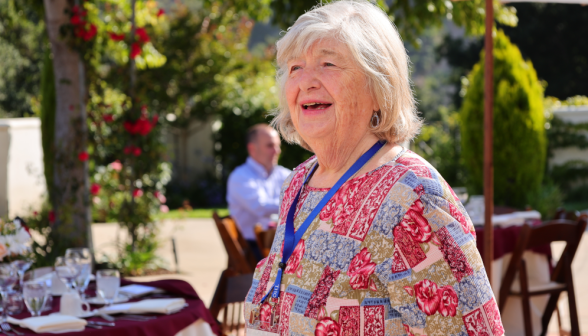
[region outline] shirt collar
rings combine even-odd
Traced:
[[[248,157],[246,161],[246,162],[256,173],[260,175],[264,178],[268,178],[271,173],[268,173],[266,169],[259,163],[257,161],[250,157]]]

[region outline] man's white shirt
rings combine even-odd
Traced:
[[[227,200],[230,214],[236,222],[246,240],[255,240],[254,228],[256,224],[260,223],[265,230],[270,222],[270,215],[279,213],[279,201],[281,186],[292,171],[277,164],[269,174],[267,170],[260,164],[249,156],[245,163],[237,167],[229,176],[227,188]]]

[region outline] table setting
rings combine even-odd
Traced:
[[[191,286],[185,281],[173,279],[150,282],[135,282],[124,279],[117,269],[100,269],[92,273],[92,254],[88,248],[71,248],[66,250],[65,255],[56,259],[54,267],[41,269],[43,272],[27,271],[33,264],[33,260],[27,257],[27,244],[30,240],[30,235],[20,233],[25,228],[19,224],[0,222],[0,294],[2,298],[2,314],[0,318],[0,334],[13,335],[46,335],[59,333],[65,335],[104,335],[107,330],[108,335],[154,335],[205,336],[220,335],[219,326]]]

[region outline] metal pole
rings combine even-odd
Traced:
[[[494,192],[493,187],[493,37],[492,33],[493,29],[493,0],[486,0],[485,37],[485,55],[484,80],[485,84],[484,89],[484,192],[485,204],[484,227],[484,245],[483,258],[486,271],[491,284],[492,284],[493,243],[494,239],[492,222],[493,206],[494,206],[493,199]]]

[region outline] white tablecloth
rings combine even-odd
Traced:
[[[520,298],[513,296],[509,296],[504,310],[501,315],[506,335],[511,336],[525,336],[524,323],[522,306]],[[550,283],[550,279],[549,264],[547,258],[544,254],[540,254],[530,251],[526,251],[523,256],[526,262],[528,278],[530,286]],[[530,307],[533,331],[533,335],[539,335],[542,330],[541,323],[541,318],[549,297],[548,295],[534,296],[530,301]],[[499,300],[499,287],[503,277],[505,274],[512,254],[506,254],[501,258],[493,261],[492,266],[492,285],[496,299]],[[518,275],[513,284],[513,288],[519,288]]]
[[[175,336],[217,336],[213,332],[209,324],[200,318],[199,320],[188,326],[176,334]]]

